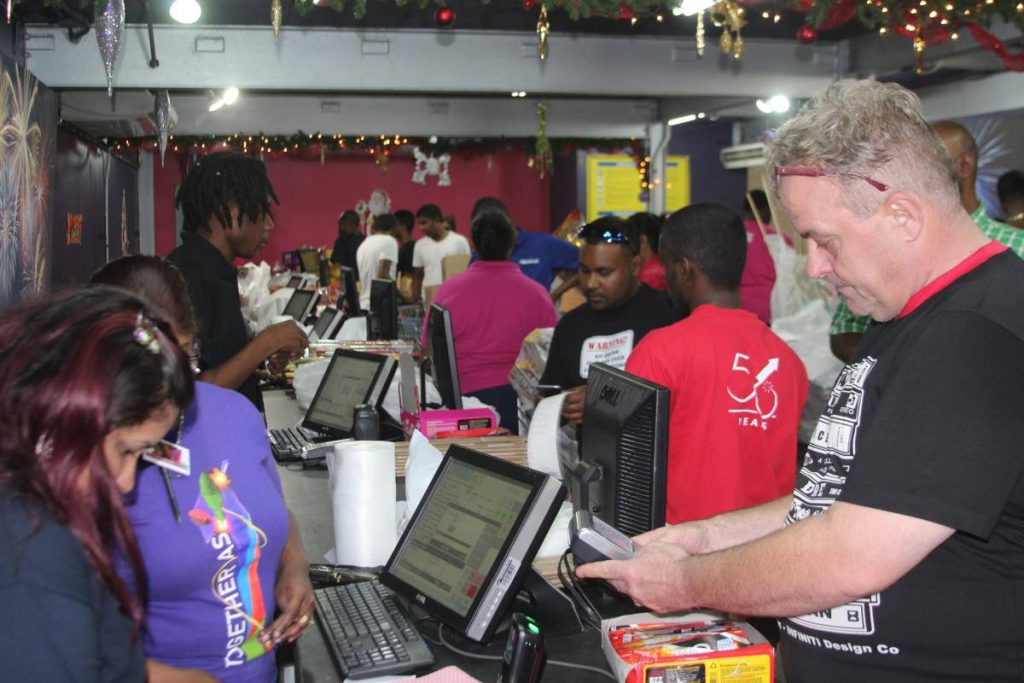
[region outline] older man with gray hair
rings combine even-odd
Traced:
[[[633,561],[584,564],[578,576],[607,578],[616,588],[659,612],[706,606],[749,615],[783,615],[781,657],[788,682],[1020,681],[1022,677],[1024,553],[1024,459],[1019,442],[1024,425],[1024,262],[982,233],[961,205],[951,160],[922,114],[916,96],[896,85],[865,81],[838,81],[782,127],[767,153],[773,188],[809,250],[808,272],[837,286],[853,311],[878,320],[838,379],[805,456],[793,495],[753,508],[659,530],[637,537],[641,548]]]

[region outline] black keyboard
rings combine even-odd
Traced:
[[[317,620],[343,678],[357,679],[409,673],[427,668],[434,664],[434,657],[415,626],[398,603],[392,591],[376,581],[364,581],[315,589]]]
[[[289,428],[267,429],[274,457],[279,461],[300,460],[302,451],[314,445],[298,427],[290,427]]]

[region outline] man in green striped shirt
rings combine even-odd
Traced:
[[[965,127],[954,121],[941,121],[932,124],[953,160],[957,175],[962,205],[982,232],[991,239],[1002,242],[1024,260],[1024,230],[1017,229],[988,217],[976,194],[976,187],[978,156],[975,140]],[[830,347],[833,354],[844,362],[848,362],[855,352],[862,336],[871,321],[870,316],[858,316],[850,311],[844,298],[840,297],[830,325]]]

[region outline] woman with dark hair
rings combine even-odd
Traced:
[[[195,383],[195,401],[186,408],[178,443],[190,450],[190,472],[172,474],[153,466],[140,469],[136,500],[128,507],[150,583],[144,640],[149,683],[209,680],[211,675],[224,682],[269,683],[277,679],[273,649],[283,641],[294,641],[312,622],[313,598],[306,559],[295,523],[286,507],[262,418],[252,404],[239,393],[203,382]],[[112,261],[94,274],[91,282],[122,287],[147,299],[166,317],[181,348],[194,355],[195,324],[184,279],[173,265],[154,256],[135,255]]]
[[[475,216],[471,228],[471,235],[479,260],[472,263],[466,271],[445,281],[436,292],[434,302],[450,308],[460,388],[465,395],[474,396],[497,410],[501,425],[514,434],[518,433],[517,396],[509,381],[509,376],[525,337],[537,328],[552,327],[557,323],[557,315],[547,291],[539,284],[522,273],[518,265],[509,260],[515,241],[515,228],[505,213],[490,211]],[[425,349],[427,328],[425,320],[422,341]]]
[[[48,298],[5,310],[0,321],[0,620],[4,625],[0,654],[5,681],[142,681],[146,675],[139,642],[146,582],[136,538],[121,498],[134,487],[136,462],[179,423],[180,410],[192,400],[194,389],[186,358],[151,308],[132,295],[106,287],[73,294]],[[123,563],[129,568],[120,575],[116,566]]]

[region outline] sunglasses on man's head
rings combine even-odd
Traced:
[[[611,244],[624,244],[628,245],[628,239],[622,231],[613,229],[605,229],[601,231],[593,230],[590,225],[585,225],[576,231],[576,237],[581,240],[585,239],[588,240],[598,241]]]
[[[794,166],[776,166],[774,170],[776,176],[832,177],[843,176],[856,178],[866,182],[877,190],[884,192],[889,190],[889,186],[866,175],[856,172],[844,172],[825,168]]]

